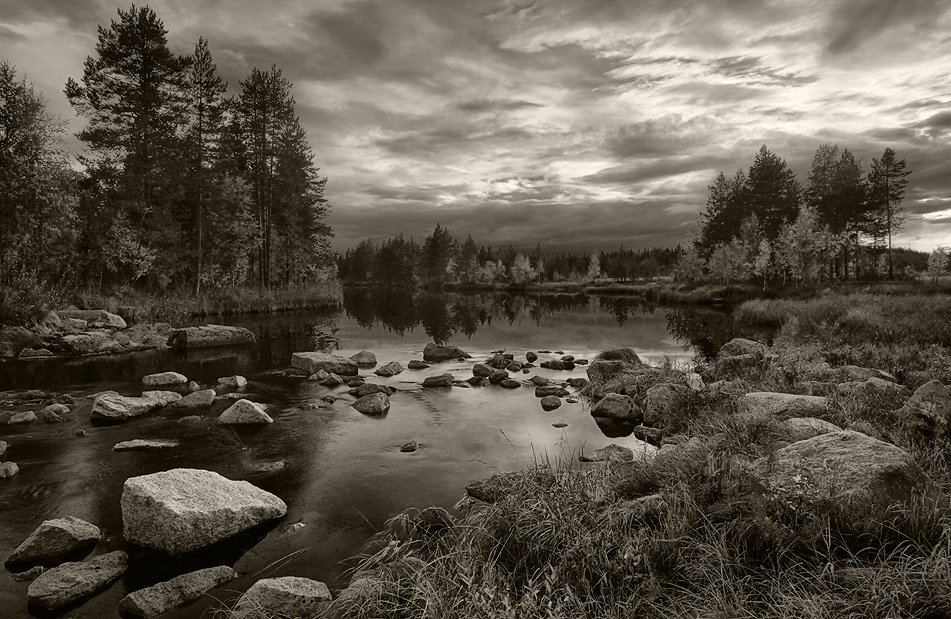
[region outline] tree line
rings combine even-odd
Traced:
[[[461,244],[447,228],[438,223],[421,244],[402,234],[377,242],[365,240],[337,257],[338,275],[346,281],[404,284],[521,285],[544,282],[571,282],[590,281],[605,277],[623,281],[669,275],[678,261],[680,248],[652,248],[641,250],[621,249],[594,253],[576,252],[546,252],[539,243],[530,252],[520,252],[512,245],[494,248],[490,245],[478,245],[469,234]]]
[[[217,70],[208,41],[200,37],[190,54],[181,55],[169,49],[165,25],[151,8],[132,6],[98,31],[95,52],[85,59],[82,75],[68,80],[64,94],[86,125],[76,134],[85,147],[76,170],[62,146],[66,125],[50,117],[36,89],[6,61],[0,63],[0,275],[0,286],[11,293],[41,284],[50,287],[114,287],[130,284],[197,292],[206,286],[256,286],[266,288],[304,284],[332,262],[324,184],[296,112],[292,86],[279,67],[252,68],[232,97]]]
[[[728,282],[753,280],[791,282],[802,282],[882,275],[895,276],[896,263],[891,236],[902,227],[906,215],[901,206],[911,171],[892,148],[885,148],[880,157],[873,158],[867,173],[852,152],[837,145],[821,145],[816,151],[806,185],[801,184],[783,159],[763,145],[758,151],[748,172],[738,171],[731,177],[720,171],[711,185],[697,235],[678,265],[677,277],[687,280],[711,279]]]

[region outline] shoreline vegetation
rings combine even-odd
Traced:
[[[757,299],[741,303],[735,311],[749,322],[779,327],[771,347],[748,340],[732,340],[715,359],[695,363],[701,384],[685,369],[643,367],[629,351],[608,352],[591,361],[589,393],[594,416],[598,399],[630,399],[644,417],[634,434],[646,443],[614,461],[583,464],[576,453],[539,456],[532,467],[470,484],[455,513],[436,507],[395,514],[353,562],[350,583],[326,609],[323,617],[807,617],[951,617],[951,467],[947,440],[951,403],[951,302],[946,295],[832,294],[805,299]],[[677,394],[676,405],[665,405],[658,392]]]

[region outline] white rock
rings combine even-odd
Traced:
[[[264,410],[261,405],[245,399],[239,399],[227,409],[218,417],[217,422],[221,424],[237,425],[242,424],[268,424],[274,421]]]
[[[44,572],[28,586],[28,606],[54,610],[78,600],[101,589],[124,573],[128,566],[128,555],[121,550],[97,556],[85,562],[68,562]]]
[[[162,372],[144,376],[142,380],[143,385],[150,386],[166,386],[186,384],[188,383],[188,378],[182,374],[175,372]]]
[[[133,439],[128,441],[124,441],[117,443],[113,446],[113,451],[131,451],[152,450],[172,448],[178,446],[180,442],[173,440],[159,440],[137,439]]]
[[[288,576],[277,578],[270,578],[259,580],[246,591],[239,599],[231,614],[231,619],[247,619],[270,616],[291,617],[313,617],[319,615],[325,604],[332,599],[328,587],[322,582],[300,577]]]
[[[244,388],[247,384],[247,380],[245,377],[238,375],[228,376],[218,378],[218,384],[231,389],[237,389]]]
[[[177,576],[168,581],[158,583],[145,589],[138,590],[125,596],[119,603],[119,610],[129,615],[150,619],[199,598],[208,591],[237,578],[237,573],[229,566],[219,566],[199,570]]]

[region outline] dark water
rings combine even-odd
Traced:
[[[116,584],[64,614],[71,617],[117,617],[116,604],[127,593],[192,569],[228,563],[245,575],[214,593],[221,600],[233,599],[258,578],[293,574],[325,581],[333,588],[346,585],[341,561],[354,554],[388,516],[408,508],[435,505],[451,508],[464,494],[464,485],[497,472],[522,468],[541,458],[575,458],[579,450],[591,450],[630,439],[606,437],[581,402],[543,413],[531,388],[421,389],[422,378],[449,371],[461,379],[471,376],[471,364],[499,348],[523,357],[526,351],[552,350],[587,358],[608,347],[633,346],[648,363],[687,363],[697,351],[710,351],[732,336],[730,318],[723,312],[649,307],[634,299],[621,297],[409,294],[400,291],[348,290],[343,311],[218,320],[251,328],[259,336],[257,345],[182,353],[148,352],[80,360],[0,363],[0,389],[42,388],[73,395],[77,402],[65,423],[0,426],[0,437],[11,445],[3,459],[18,462],[20,474],[0,482],[0,552],[5,558],[42,520],[72,514],[99,525],[105,536],[95,553],[124,549],[119,502],[123,481],[129,477],[180,467],[211,469],[233,479],[245,479],[281,497],[290,507],[284,519],[174,561],[157,553],[133,552],[130,571]],[[452,342],[474,355],[472,361],[437,364],[428,370],[404,372],[388,379],[371,375],[370,381],[397,387],[388,416],[371,419],[352,410],[345,388],[328,389],[309,382],[289,384],[253,379],[245,390],[249,398],[266,404],[275,424],[249,430],[220,427],[213,422],[228,403],[217,403],[197,422],[179,422],[187,413],[152,413],[120,426],[99,427],[89,424],[90,395],[107,388],[138,396],[143,374],[175,370],[204,385],[213,385],[218,377],[237,373],[249,376],[288,365],[291,352],[332,348],[347,356],[364,349],[374,351],[380,364],[421,358],[423,345],[432,340]],[[0,574],[0,617],[26,617],[26,583],[16,583],[4,569]],[[181,446],[159,452],[112,452],[114,443],[134,438],[177,439]],[[217,604],[209,597],[169,616],[199,616]],[[559,380],[584,375],[584,365],[569,373],[533,368],[531,373]],[[414,439],[422,446],[416,453],[400,453],[399,446]],[[328,393],[341,397],[332,405],[319,400]],[[290,534],[284,529],[298,521],[307,526]],[[555,421],[569,424],[565,429],[553,428]],[[540,361],[561,355],[540,354]]]

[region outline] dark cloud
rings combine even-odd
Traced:
[[[470,112],[478,112],[511,111],[525,108],[538,107],[544,107],[540,104],[516,99],[474,99],[461,102],[455,106],[460,110]]]
[[[708,141],[713,124],[710,119],[696,118],[685,120],[678,116],[666,116],[635,123],[625,124],[610,132],[605,141],[605,147],[615,157],[626,158],[664,157],[684,152]]]
[[[860,47],[870,44],[884,32],[889,31],[901,26],[910,26],[919,30],[916,34],[920,35],[924,29],[934,25],[941,14],[948,10],[949,6],[944,0],[845,0],[834,4],[830,16],[828,27],[826,51],[832,55],[850,52]]]

